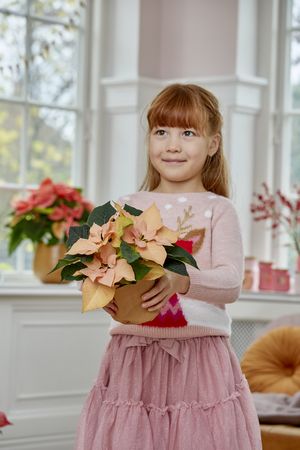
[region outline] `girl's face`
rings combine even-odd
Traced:
[[[220,139],[219,135],[208,137],[202,136],[193,128],[188,129],[176,127],[156,127],[150,131],[149,150],[149,155],[151,163],[161,176],[161,182],[176,183],[184,183],[186,188],[189,183],[192,189],[198,188],[199,189],[203,188],[201,177],[201,172],[206,159],[208,155],[212,156],[218,149]]]

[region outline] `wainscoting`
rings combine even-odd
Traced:
[[[109,319],[103,311],[81,314],[81,294],[75,287],[67,286],[27,287],[23,289],[2,288],[0,300],[0,352],[1,356],[0,371],[0,410],[4,410],[14,425],[5,428],[0,440],[0,448],[7,450],[71,450],[74,445],[74,436],[79,414],[84,400],[97,374],[100,360],[107,344]]]
[[[68,285],[35,285],[22,288],[1,286],[0,291],[0,410],[5,411],[14,425],[5,428],[0,440],[0,448],[7,450],[73,450],[76,426],[83,402],[97,375],[100,361],[108,341],[109,317],[102,311],[81,314],[81,296],[76,287]],[[239,357],[269,321],[283,315],[300,313],[300,298],[292,295],[249,293],[243,293],[239,301],[227,307],[233,320],[232,344]]]

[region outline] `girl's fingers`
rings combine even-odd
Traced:
[[[155,306],[161,302],[161,301],[167,297],[171,296],[170,295],[166,295],[166,291],[164,290],[159,293],[159,294],[147,301],[142,303],[142,307],[145,308],[149,309],[151,307]]]
[[[159,279],[155,285],[148,291],[144,294],[142,296],[142,300],[144,301],[148,300],[152,298],[161,292],[166,286],[166,282],[161,279]]]
[[[149,312],[159,310],[166,304],[169,297],[170,296],[166,296],[162,301],[158,303],[154,306],[150,308],[148,308],[148,310]]]
[[[110,302],[107,306],[111,308],[113,311],[117,312],[118,310],[118,305],[114,302]]]
[[[109,314],[113,317],[115,317],[118,310],[118,305],[113,301],[110,302],[110,303],[106,305],[103,309]]]
[[[107,313],[113,317],[115,317],[116,314],[115,313],[111,308],[107,307],[103,307],[103,308]]]

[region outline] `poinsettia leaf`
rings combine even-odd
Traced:
[[[23,232],[23,230],[21,226],[18,226],[20,222],[12,229],[11,229],[9,237],[9,242],[8,251],[9,255],[11,255],[25,238]]]
[[[41,222],[37,222],[37,221],[32,222],[31,220],[25,220],[23,224],[23,232],[25,236],[33,242],[38,242],[42,241],[43,236],[49,231],[50,231],[50,227],[48,223],[44,220],[41,220]]]
[[[108,202],[103,205],[97,207],[92,210],[87,220],[88,225],[91,226],[95,223],[101,226],[109,221],[110,218],[116,213],[116,209],[112,206],[110,202]]]
[[[36,207],[35,210],[36,211],[40,213],[48,215],[52,213],[54,209],[53,207],[48,208]]]
[[[87,262],[91,262],[93,260],[94,256],[95,255],[77,255],[81,258],[80,259],[83,263]],[[69,256],[71,256],[70,254]]]
[[[47,241],[47,245],[50,246],[58,244],[60,241],[59,239],[53,236],[51,236]]]
[[[121,241],[120,249],[121,251],[121,256],[126,259],[129,264],[130,264],[139,259],[140,258],[140,254],[129,244],[123,241]]]
[[[186,268],[185,263],[182,262],[178,260],[167,257],[164,264],[164,268],[170,271],[177,273],[181,275],[188,276],[188,273]]]
[[[123,208],[126,211],[132,215],[137,216],[139,216],[143,211],[133,207],[127,204],[125,204]]]
[[[65,255],[63,259],[60,259],[56,265],[49,273],[51,273],[67,265],[69,265],[75,262],[79,262],[79,257],[76,255]]]
[[[142,280],[147,274],[151,269],[151,268],[146,266],[139,261],[138,260],[134,262],[131,265],[135,274],[136,281]]]
[[[86,276],[84,275],[80,275],[76,276],[73,276],[72,279],[74,281],[80,281],[86,279]]]
[[[79,238],[82,238],[87,239],[89,235],[90,228],[89,225],[85,224],[78,226],[71,226],[69,232],[69,236],[67,242],[67,246],[68,248],[72,246]]]
[[[172,245],[174,246],[164,246],[166,250],[168,257],[172,259],[175,259],[184,263],[189,264],[194,267],[198,268],[197,262],[191,254],[181,247],[176,245]]]
[[[67,280],[71,281],[73,280],[77,280],[79,275],[75,277],[74,278],[74,273],[77,271],[86,267],[82,262],[75,262],[77,263],[67,265],[62,269],[61,278],[63,280]]]

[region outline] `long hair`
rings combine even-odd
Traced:
[[[172,84],[163,89],[154,99],[151,104],[147,114],[148,126],[148,134],[156,126],[162,126],[185,128],[193,128],[204,136],[212,136],[216,134],[220,134],[220,140],[219,147],[215,154],[207,157],[201,172],[202,183],[205,189],[225,197],[229,197],[229,172],[223,149],[222,123],[223,124],[222,116],[219,110],[219,103],[215,96],[207,90],[199,86],[192,84]],[[160,175],[151,163],[148,151],[148,160],[146,176],[142,184],[141,189],[152,191],[160,184]]]

